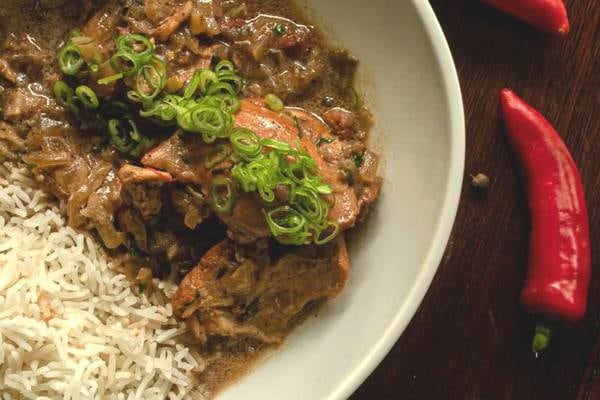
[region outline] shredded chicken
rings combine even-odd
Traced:
[[[265,255],[251,251],[252,257],[239,254],[242,250],[229,240],[222,242],[207,252],[198,265],[184,279],[172,299],[173,307],[185,318],[197,318],[203,327],[205,335],[238,338],[249,337],[267,343],[280,343],[298,315],[312,302],[337,295],[342,289],[348,276],[349,263],[344,237],[340,236],[335,242],[320,248],[308,248],[286,254],[274,261]]]
[[[17,77],[17,76],[15,72],[10,66],[6,60],[0,58],[0,76],[4,78],[7,81],[11,83],[16,83]]]
[[[180,25],[190,17],[192,10],[192,1],[187,1],[180,10],[176,10],[174,14],[169,17],[157,27],[150,32],[150,35],[155,37],[161,41],[166,41],[177,29]]]

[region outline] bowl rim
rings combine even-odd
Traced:
[[[421,270],[402,307],[398,310],[385,331],[371,349],[346,377],[324,400],[344,400],[350,397],[375,369],[389,352],[407,327],[425,296],[438,269],[451,234],[458,208],[464,173],[465,145],[465,127],[463,103],[458,76],[447,40],[432,8],[428,1],[418,0],[411,0],[424,25],[438,63],[449,109],[450,154],[445,193],[442,207],[430,246]]]

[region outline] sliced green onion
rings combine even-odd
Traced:
[[[310,243],[311,234],[308,230],[306,224],[306,220],[299,212],[288,206],[282,206],[264,213],[266,221],[275,238],[282,243],[287,244],[301,245]]]
[[[121,73],[125,77],[132,76],[136,74],[140,68],[141,68],[142,64],[138,58],[131,54],[126,52],[120,51],[112,55],[110,59],[110,63],[113,69]]]
[[[290,202],[293,203],[295,208],[310,221],[318,222],[322,220],[326,217],[329,210],[326,204],[320,197],[319,193],[308,187],[302,186],[297,188],[292,189],[290,196]]]
[[[328,221],[328,225],[315,234],[314,241],[317,245],[322,245],[327,243],[334,239],[339,233],[340,229],[339,224],[333,221]],[[329,230],[329,233],[325,236],[323,236],[324,231],[326,234]]]
[[[108,123],[109,137],[110,142],[118,151],[125,153],[129,153],[137,147],[142,138],[139,134],[136,124],[131,118],[125,118],[124,120],[114,119],[110,119]]]
[[[97,96],[93,90],[89,87],[85,85],[79,85],[75,90],[78,99],[86,109],[97,109],[99,106],[99,101]]]
[[[267,94],[265,98],[265,104],[272,110],[278,112],[282,111],[284,108],[284,104],[282,100],[277,96],[274,94]]]
[[[279,140],[273,139],[263,139],[262,141],[262,145],[269,148],[284,152],[288,152],[292,150],[291,146],[287,143]]]
[[[53,90],[54,94],[58,104],[64,107],[69,108],[73,105],[74,92],[64,81],[60,81],[60,80],[54,83]]]
[[[237,113],[240,108],[240,103],[239,99],[235,96],[224,94],[223,95],[204,97],[211,100],[204,100],[209,101],[219,105],[223,111],[232,114]]]
[[[126,34],[118,37],[116,41],[117,49],[121,52],[129,54],[135,57],[141,65],[148,62],[153,55],[155,50],[154,46],[146,36],[138,34]]]
[[[64,74],[69,75],[76,75],[84,64],[84,60],[78,47],[73,44],[74,43],[69,42],[59,50],[58,55],[58,63],[59,67]]]
[[[244,83],[243,79],[235,73],[226,72],[228,73],[217,73],[220,83],[227,84],[231,89],[227,92],[231,91],[235,94],[239,94],[243,89]]]
[[[118,80],[124,77],[123,73],[118,73],[98,80],[97,83],[102,85],[106,85]]]
[[[217,82],[219,83],[214,83],[209,86],[205,93],[206,95],[211,96],[217,95],[224,94],[232,96],[236,96],[237,94],[233,87],[229,83],[221,82]]]
[[[227,119],[220,108],[201,104],[196,104],[193,108],[189,108],[178,114],[177,119],[178,125],[183,129],[190,132],[201,133],[203,140],[207,143],[211,143],[219,137],[223,137],[231,122]]]
[[[215,178],[211,185],[209,193],[210,195],[210,201],[211,205],[216,212],[223,213],[231,213],[235,202],[235,196],[233,184],[230,179],[220,175],[219,177]]]
[[[233,63],[231,61],[227,60],[222,60],[215,66],[214,71],[217,73],[236,73],[235,67]]]
[[[261,153],[262,149],[262,145],[260,140],[258,136],[253,132],[249,130],[245,129],[234,129],[230,136],[230,139],[233,149],[243,157],[249,158],[253,158],[257,156]]]

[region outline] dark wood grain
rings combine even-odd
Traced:
[[[600,165],[600,5],[597,0],[566,0],[572,27],[571,35],[563,39],[549,37],[473,1],[431,0],[432,4],[446,34],[456,63],[463,93],[467,127],[466,172],[458,216],[445,256],[432,285],[413,321],[387,357],[360,389],[353,395],[352,400],[390,399],[541,399],[600,398],[600,382],[594,383],[600,364],[600,343],[596,344],[600,326],[600,245]],[[533,319],[520,309],[518,301],[526,270],[529,222],[525,196],[516,163],[511,154],[498,114],[497,92],[504,87],[511,87],[546,116],[562,135],[581,169],[589,207],[592,241],[593,279],[588,317],[577,327],[563,327],[555,338],[549,351],[537,359],[530,350]],[[470,188],[468,173],[485,172],[493,182],[488,192],[478,193]]]

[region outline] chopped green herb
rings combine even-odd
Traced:
[[[26,168],[31,171],[32,170],[38,166],[34,163],[26,163]]]
[[[335,141],[337,139],[333,138],[327,138],[321,137],[316,141],[316,145],[319,146],[323,144],[329,144]]]
[[[273,31],[276,35],[281,36],[285,35],[287,30],[286,27],[281,24],[276,24],[274,28],[273,27]]]
[[[142,294],[143,294],[147,287],[147,285],[143,283],[141,283],[138,285],[139,293]]]
[[[364,156],[363,154],[353,154],[352,157],[352,159],[357,167],[359,167],[361,166],[363,162]]]

